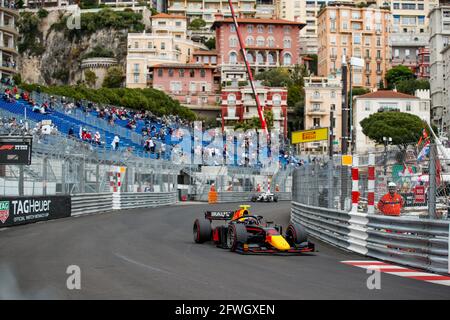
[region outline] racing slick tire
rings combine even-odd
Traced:
[[[210,221],[206,219],[196,219],[194,223],[193,230],[194,241],[197,243],[202,243],[211,240],[211,236],[212,230]]]
[[[257,197],[256,196],[252,196],[251,200],[252,202],[256,202],[257,201]]]
[[[278,202],[278,197],[276,196],[274,196],[273,199],[274,202]]]
[[[237,248],[239,244],[243,244],[247,242],[248,237],[247,232],[245,225],[241,224],[231,224],[228,228],[227,241],[227,245],[231,252],[232,251],[236,251]]]
[[[290,223],[287,228],[286,231],[285,237],[289,244],[294,245],[298,245],[302,243],[307,241],[307,233],[303,226],[299,224],[295,223]]]

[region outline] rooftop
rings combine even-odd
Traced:
[[[186,17],[181,15],[171,15],[164,13],[160,13],[156,15],[149,17],[152,19],[181,19],[186,20]]]
[[[300,29],[306,26],[306,23],[297,22],[280,19],[271,19],[251,18],[238,18],[237,20],[239,24],[260,24],[281,25],[287,25],[296,26],[300,28]],[[227,19],[217,20],[213,23],[212,28],[213,29],[222,24],[226,23],[228,24],[233,23],[233,19],[231,18],[225,18]]]
[[[356,98],[354,99],[420,99],[415,96],[402,93],[394,91],[384,90],[378,90],[378,91],[354,97]]]

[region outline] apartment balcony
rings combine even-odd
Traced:
[[[369,62],[373,59],[369,56],[365,56],[364,58],[366,62]]]
[[[203,8],[201,7],[187,7],[186,12],[188,13],[186,14],[197,15],[201,15],[205,12],[203,12]]]
[[[249,100],[244,100],[243,102],[244,106],[247,106],[256,107],[256,101],[253,99],[247,99]]]
[[[168,11],[171,12],[184,12],[186,11],[186,7],[182,6],[172,6],[168,8]]]
[[[312,95],[310,98],[310,101],[313,102],[323,102],[323,98],[320,96],[316,96]]]
[[[366,69],[368,68],[365,69],[365,74],[369,75],[370,73],[371,75],[371,69],[370,68]]]
[[[3,32],[11,33],[17,36],[19,36],[19,32],[18,31],[13,24],[7,24],[9,25],[5,25],[1,26],[0,24],[0,30],[5,31]]]
[[[382,75],[382,70],[376,70],[376,74],[378,75]]]
[[[324,116],[329,115],[329,112],[327,110],[320,108],[321,109],[310,108],[306,110],[308,111],[307,112],[306,116]]]
[[[337,55],[335,54],[330,54],[330,59],[332,60],[336,60],[337,59]]]
[[[378,62],[380,62],[384,59],[382,57],[378,57],[377,55],[376,60]]]

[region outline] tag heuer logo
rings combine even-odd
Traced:
[[[9,216],[9,201],[0,201],[0,221],[3,223],[5,223]]]

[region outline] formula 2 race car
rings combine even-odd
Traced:
[[[276,202],[278,201],[278,197],[275,194],[267,192],[263,192],[257,195],[253,195],[251,199],[252,202]]]
[[[263,222],[263,217],[256,215],[250,215],[247,205],[241,205],[239,210],[233,211],[206,211],[204,217],[195,220],[193,228],[194,241],[197,243],[203,243],[212,240],[217,247],[228,249],[231,251],[246,254],[300,254],[314,251],[314,244],[307,241],[307,235],[305,230],[301,225],[294,223],[290,223],[287,228],[284,237],[282,234],[282,226],[274,224],[268,221]],[[212,227],[212,222],[216,220],[225,221],[223,225]]]

